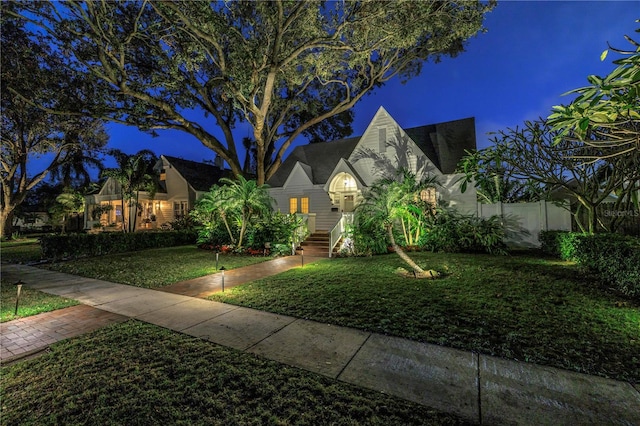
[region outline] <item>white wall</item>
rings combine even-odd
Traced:
[[[545,201],[533,203],[507,203],[485,204],[477,203],[477,213],[479,217],[487,218],[495,215],[502,216],[507,235],[506,242],[509,246],[523,247],[539,247],[541,243],[538,238],[540,231],[547,230],[571,230],[571,214],[567,209]]]

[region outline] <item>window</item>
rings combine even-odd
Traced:
[[[296,213],[309,214],[309,197],[302,197],[300,198],[290,198],[289,203],[289,210],[291,214]]]
[[[300,212],[304,214],[308,214],[309,212],[309,198],[307,197],[302,197],[300,200]]]
[[[438,194],[435,188],[431,187],[432,188],[427,188],[422,190],[420,193],[420,199],[425,202],[431,204],[432,208],[436,206]]]
[[[186,201],[182,201],[180,202],[174,202],[174,219],[178,219],[182,218],[186,215],[187,209],[187,203]]]
[[[386,128],[379,128],[379,152],[382,153],[386,152]]]

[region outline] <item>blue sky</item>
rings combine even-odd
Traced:
[[[486,17],[485,26],[488,31],[469,40],[466,51],[453,59],[445,58],[438,64],[426,63],[421,75],[404,84],[394,81],[361,100],[355,107],[354,135],[362,134],[378,108],[382,106],[405,128],[475,116],[478,149],[490,145],[486,133],[516,126],[527,120],[549,115],[552,105],[570,102],[571,98],[560,96],[569,90],[587,85],[587,75],[607,75],[613,68],[611,61],[615,56],[610,55],[604,62],[600,62],[600,55],[609,42],[612,46],[627,49],[630,45],[624,38],[624,34],[639,39],[634,30],[640,25],[633,22],[640,17],[640,1],[503,1]],[[159,131],[160,136],[154,138],[134,128],[110,124],[110,146],[131,153],[147,148],[155,152],[197,161],[213,158],[215,154],[190,135],[177,131]],[[244,123],[237,131],[237,141],[249,134],[249,126]]]

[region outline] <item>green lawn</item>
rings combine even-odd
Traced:
[[[3,424],[42,425],[78,424],[97,425],[118,424],[143,425],[287,425],[348,424],[387,425],[453,425],[464,424],[459,418],[377,392],[359,388],[321,376],[146,324],[132,320],[53,345],[50,352],[37,358],[2,368],[0,376],[0,396]]]
[[[610,292],[581,272],[571,263],[525,255],[507,257],[484,255],[412,253],[422,266],[450,272],[445,278],[437,280],[419,280],[403,278],[393,272],[404,264],[396,255],[387,255],[368,258],[343,258],[315,264],[233,288],[223,294],[212,295],[210,299],[313,320],[345,326],[509,358],[625,380],[640,382],[640,310],[637,302]]]
[[[46,265],[49,269],[78,275],[146,288],[156,288],[182,281],[216,273],[215,252],[203,250],[190,246],[173,247],[110,255]],[[219,267],[223,266],[227,269],[233,269],[271,259],[270,257],[253,256],[243,256],[228,254],[219,254]]]
[[[77,301],[48,294],[35,290],[30,290],[23,285],[18,310],[18,315],[14,315],[17,293],[17,289],[12,283],[2,279],[0,283],[0,322],[4,322],[45,312],[53,311],[59,309],[71,306],[78,305]]]
[[[0,243],[0,258],[2,262],[15,263],[25,263],[33,261],[37,261],[41,259],[41,249],[38,240],[33,238],[29,238],[27,239],[23,239],[12,241],[4,241]]]

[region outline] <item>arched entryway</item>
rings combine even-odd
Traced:
[[[332,180],[329,189],[329,194],[332,200],[333,205],[338,207],[340,212],[346,213],[353,212],[358,202],[359,191],[356,180],[353,176],[345,172],[340,172]]]

